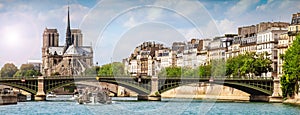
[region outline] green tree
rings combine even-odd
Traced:
[[[180,67],[170,66],[172,67],[167,67],[161,70],[159,74],[159,76],[174,77],[180,77],[182,74],[182,68]]]
[[[212,60],[211,63],[211,75],[215,77],[221,77],[226,75],[226,67],[225,63],[226,64],[224,60],[222,59],[218,59],[216,60]]]
[[[99,72],[100,67],[98,66],[94,66],[90,68],[88,68],[84,71],[84,75],[97,75],[98,70]]]
[[[255,60],[253,64],[254,66],[255,71],[255,75],[261,75],[263,73],[271,72],[273,70],[271,66],[272,62],[273,63],[271,59],[267,58],[267,57],[271,55],[266,52],[263,53],[259,54]]]
[[[295,96],[293,95],[298,92],[298,84],[300,72],[300,35],[297,35],[295,40],[294,40],[292,44],[288,49],[283,56],[283,62],[284,60],[283,67],[283,72],[284,74],[280,79],[282,87],[283,95],[285,97],[291,96]]]
[[[207,77],[211,76],[211,65],[210,64],[208,65],[203,65],[198,67],[198,76],[203,77]]]
[[[35,68],[33,64],[22,64],[20,68],[14,75],[14,77],[27,77],[40,76],[42,75],[39,71],[35,70]]]
[[[247,74],[251,74],[251,75],[255,74],[256,75],[260,75],[263,73],[269,72],[272,71],[272,67],[271,66],[272,62],[273,61],[268,58],[266,58],[270,55],[265,52],[258,55],[256,53],[252,52],[250,53],[248,52],[244,54],[239,54],[238,56],[227,59],[226,64],[226,75],[228,76],[232,75],[233,76],[244,76]]]
[[[231,75],[235,77],[236,76],[240,77],[242,74],[242,76],[246,74],[246,72],[241,69],[244,65],[246,61],[247,58],[250,58],[246,56],[250,56],[249,55],[243,54],[239,54],[238,56],[229,58],[228,60],[227,58],[226,65],[226,75],[229,76]]]
[[[1,69],[1,77],[13,77],[13,76],[18,70],[18,68],[12,63],[6,63]]]
[[[182,76],[185,77],[195,77],[199,75],[197,74],[197,72],[198,74],[197,69],[193,69],[190,67],[183,67],[182,70]]]
[[[100,67],[98,72],[98,76],[118,76],[125,75],[124,66],[121,62],[112,62],[114,63],[107,64]]]

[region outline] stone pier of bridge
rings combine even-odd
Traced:
[[[273,92],[272,96],[269,97],[269,102],[279,103],[283,102],[282,92],[280,86],[280,80],[277,76],[275,79],[274,77],[273,84],[274,84],[273,87]]]
[[[138,96],[138,100],[141,101],[161,101],[161,96],[158,91],[158,77],[156,76],[152,76],[151,79],[151,93],[149,94],[139,94]]]
[[[44,78],[45,77],[41,76],[39,77],[38,78],[38,91],[37,92],[34,96],[34,100],[37,101],[42,101],[46,100],[46,95],[44,91]]]

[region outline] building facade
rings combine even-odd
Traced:
[[[287,33],[284,33],[280,35],[278,47],[278,54],[279,56],[286,53],[284,52],[291,46],[293,42],[296,38],[296,34],[297,35],[299,34],[300,24],[300,13],[294,13],[296,14],[292,14],[292,17],[290,25],[289,24]],[[283,61],[281,58],[278,58],[278,77],[281,77],[283,75],[283,71],[282,66],[284,62]]]
[[[261,54],[262,53],[267,52],[269,56],[266,57],[270,59],[271,59],[273,63],[272,64],[273,71],[272,72],[268,72],[266,75],[262,75],[265,76],[269,77],[273,76],[277,76],[278,60],[278,46],[279,36],[283,33],[287,32],[287,28],[280,28],[275,27],[264,31],[259,32],[257,36],[257,54]],[[287,27],[287,25],[285,26]]]

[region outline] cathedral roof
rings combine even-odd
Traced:
[[[63,55],[64,49],[64,47],[49,47],[49,53],[52,55]]]
[[[64,55],[82,55],[82,56],[91,54],[92,52],[91,47],[87,47],[77,46],[77,47],[73,45],[69,46]]]

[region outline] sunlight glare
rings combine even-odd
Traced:
[[[3,36],[4,36],[5,45],[11,47],[18,46],[20,42],[19,42],[21,38],[20,33],[17,28],[13,28],[9,27],[11,28],[7,28],[6,27],[5,32]]]

